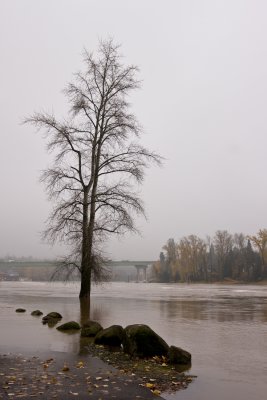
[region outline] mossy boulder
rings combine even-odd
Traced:
[[[170,346],[168,354],[168,360],[170,364],[181,364],[185,365],[187,364],[191,364],[191,354],[188,352],[178,347],[174,346]]]
[[[51,312],[47,314],[46,317],[51,318],[58,319],[62,319],[62,315],[60,313],[56,312]]]
[[[99,331],[94,340],[95,344],[100,344],[112,346],[121,346],[122,343],[124,338],[124,329],[119,325],[113,325],[109,327],[100,331]]]
[[[57,327],[56,329],[62,331],[79,330],[81,329],[80,325],[77,322],[73,321],[69,321],[71,322],[67,322]]]
[[[85,323],[84,324],[81,331],[81,336],[84,337],[93,337],[97,335],[98,333],[99,332],[103,330],[103,328],[99,323],[95,321],[90,320]]]
[[[35,310],[31,312],[31,315],[34,316],[40,316],[44,314],[39,310]]]
[[[55,325],[61,318],[62,320],[62,315],[57,312],[51,312],[49,313],[41,319],[44,324],[48,323],[52,323],[50,324]]]
[[[26,312],[26,309],[21,308],[17,308],[16,311],[18,313],[22,313]]]
[[[139,324],[133,324],[135,325],[130,325],[125,328],[125,334],[123,342],[123,346],[124,352],[129,354],[132,356],[137,356],[141,358],[147,357],[160,356],[167,356],[169,349],[169,347],[167,343],[147,325]]]

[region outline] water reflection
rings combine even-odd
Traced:
[[[185,300],[169,301],[161,300],[159,303],[159,310],[163,317],[168,319],[179,318],[183,320],[213,320],[219,322],[251,322],[258,321],[263,323],[267,321],[267,303],[262,301],[262,298],[241,298],[235,299],[226,297],[228,298],[224,298],[209,300],[200,300],[197,302],[194,300]]]

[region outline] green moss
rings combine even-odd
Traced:
[[[103,330],[103,328],[97,321],[89,320],[88,321],[84,323],[82,329],[81,333],[81,337],[95,337],[99,332]]]
[[[57,327],[56,329],[62,331],[79,330],[81,329],[80,325],[76,322],[75,321],[72,321],[65,323]]]

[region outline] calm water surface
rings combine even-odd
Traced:
[[[169,343],[184,348],[192,353],[192,368],[189,372],[199,377],[187,389],[174,395],[164,395],[166,399],[195,400],[232,400],[266,400],[267,396],[267,286],[238,286],[160,284],[111,283],[102,287],[93,288],[91,319],[97,319],[104,327],[114,324],[128,325],[134,323],[147,323]],[[48,350],[72,352],[80,352],[79,334],[67,335],[59,332],[54,328],[42,325],[40,319],[31,316],[30,312],[35,309],[39,309],[46,313],[54,310],[60,312],[64,316],[63,321],[80,320],[78,295],[79,287],[74,284],[19,282],[0,282],[0,351],[5,351]],[[21,315],[14,312],[17,307],[27,308],[27,313]]]

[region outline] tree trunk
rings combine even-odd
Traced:
[[[81,282],[79,298],[90,304],[91,280],[91,255],[90,242],[90,238],[88,234],[88,190],[84,189],[83,210],[83,224],[82,245],[82,249],[81,272]]]
[[[82,326],[86,322],[90,319],[90,295],[88,299],[88,297],[84,297],[80,298],[80,322]]]
[[[84,299],[88,302],[90,307],[91,281],[91,279],[94,253],[93,255],[93,242],[95,219],[95,212],[96,196],[98,181],[98,171],[100,152],[100,148],[98,148],[96,160],[94,164],[93,163],[94,177],[92,191],[90,195],[90,213],[88,217],[88,193],[85,193],[86,200],[84,200],[84,207],[86,204],[86,214],[84,208],[84,222],[83,226],[84,230],[83,235],[83,252],[81,280],[80,299]]]
[[[90,301],[91,283],[91,269],[88,265],[81,273],[81,282],[79,298],[82,299],[89,299]]]

